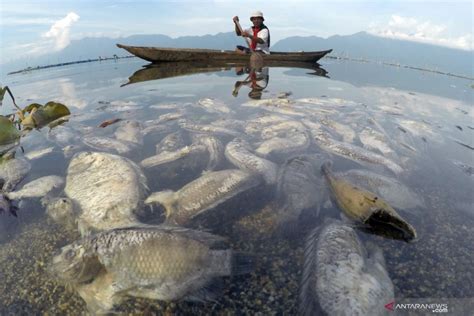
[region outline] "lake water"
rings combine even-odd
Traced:
[[[104,151],[125,156],[137,163],[155,154],[155,146],[167,135],[181,130],[189,139],[196,133],[188,124],[219,126],[232,132],[211,132],[224,146],[236,137],[247,139],[254,152],[274,131],[275,121],[266,125],[256,119],[268,115],[278,116],[300,127],[307,120],[318,125],[334,141],[355,146],[391,160],[401,171],[382,163],[371,163],[350,154],[337,154],[308,136],[311,142],[298,148],[272,152],[264,156],[282,169],[289,158],[304,154],[316,155],[332,162],[332,170],[337,173],[355,169],[388,177],[408,189],[411,200],[404,196],[393,196],[395,210],[417,230],[418,239],[409,243],[382,235],[356,230],[361,241],[375,243],[383,252],[388,273],[394,285],[395,300],[431,298],[433,303],[444,303],[451,299],[474,298],[474,215],[473,196],[474,136],[473,81],[421,71],[374,64],[325,59],[321,61],[323,69],[284,68],[274,67],[253,74],[234,66],[203,69],[155,69],[141,70],[145,63],[135,58],[116,62],[93,63],[8,76],[2,85],[9,85],[19,106],[56,101],[68,106],[72,114],[68,122],[51,130],[47,127],[32,131],[23,138],[15,156],[19,159],[39,149],[52,147],[52,151],[39,158],[29,160],[31,169],[15,189],[41,176],[54,175],[65,176],[72,154],[81,151]],[[309,231],[324,222],[324,218],[340,218],[341,212],[326,192],[301,214],[297,228],[288,234],[272,234],[264,217],[275,206],[274,193],[280,185],[263,183],[211,208],[200,222],[189,226],[226,237],[232,249],[254,254],[258,262],[253,273],[224,278],[222,294],[213,302],[165,302],[128,296],[113,308],[119,313],[176,314],[298,314],[299,290],[304,258],[304,240]],[[62,247],[81,238],[77,230],[67,229],[49,218],[39,197],[12,201],[18,207],[17,216],[0,213],[0,314],[76,314],[87,311],[87,306],[75,289],[64,285],[49,272],[52,256]],[[143,168],[150,192],[172,189],[176,191],[188,183],[202,176],[210,157],[201,153],[155,167]],[[139,121],[143,132],[148,128],[142,144],[135,144],[130,151],[119,152],[114,148],[87,145],[83,141],[86,136],[114,137],[115,130],[127,120]],[[162,208],[156,207],[140,220],[158,225],[163,219]],[[214,171],[237,168],[224,158],[213,167]],[[0,113],[4,115],[14,112],[7,95]],[[110,118],[123,120],[104,128],[97,126]],[[172,120],[158,119],[169,112],[177,115]],[[63,196],[62,186],[49,194]],[[290,135],[290,129],[277,131],[277,135]],[[327,184],[319,172],[316,176],[325,188]]]

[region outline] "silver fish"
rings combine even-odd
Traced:
[[[194,154],[198,154],[206,151],[206,147],[202,145],[198,144],[194,144],[192,145],[184,147],[172,152],[165,151],[153,156],[147,158],[141,161],[140,165],[145,168],[149,168],[156,167],[161,165],[179,160]]]
[[[179,125],[184,129],[194,132],[207,133],[213,133],[233,136],[236,137],[239,135],[239,132],[223,127],[210,125],[205,125],[197,124],[187,121],[183,119],[179,121]]]
[[[310,146],[311,142],[310,138],[307,132],[298,132],[293,133],[284,138],[280,137],[274,137],[261,143],[259,147],[254,151],[259,155],[266,157],[276,154],[288,154],[296,152],[300,152],[305,150]]]
[[[385,302],[391,302],[394,298],[394,286],[386,270],[384,257],[380,249],[375,246],[369,245],[369,253],[357,236],[353,228],[337,220],[326,220],[324,226],[314,229],[307,238],[305,248],[303,274],[300,295],[300,315],[316,315],[320,314],[335,315],[385,315],[387,312],[384,307]]]
[[[361,147],[346,143],[337,141],[329,137],[329,135],[321,130],[317,130],[311,129],[311,133],[317,145],[323,149],[327,151],[335,154],[355,161],[362,162],[366,162],[379,165],[385,166],[396,174],[400,174],[403,170],[401,166],[391,160],[380,155],[369,151]]]
[[[217,168],[218,165],[223,161],[224,151],[224,147],[222,143],[219,139],[215,137],[210,135],[200,134],[196,134],[192,136],[193,140],[196,145],[203,145],[206,149],[209,155],[209,160],[206,167],[206,171],[211,171]]]
[[[50,270],[63,281],[72,285],[85,300],[90,311],[94,313],[109,311],[113,305],[121,302],[129,296],[168,301],[184,300],[199,301],[213,300],[222,289],[214,286],[214,278],[247,273],[253,269],[253,256],[233,251],[223,244],[223,238],[207,233],[178,227],[160,226],[143,226],[115,229],[99,233],[62,248],[60,254],[54,257]]]
[[[87,136],[83,138],[83,143],[92,148],[103,151],[107,151],[115,153],[127,155],[137,148],[137,144],[131,142],[123,141],[108,137],[94,136]]]
[[[137,223],[136,214],[142,210],[143,201],[148,191],[144,174],[136,164],[127,158],[107,153],[91,152],[82,152],[75,155],[71,160],[67,170],[66,185],[64,191],[67,197],[73,200],[79,211],[79,228],[84,235],[93,230],[104,230]]]
[[[20,157],[16,158],[13,155],[6,154],[2,157],[0,157],[0,183],[3,182],[3,186],[1,188],[2,191],[7,192],[11,191],[15,188],[18,183],[22,181],[25,176],[27,175],[31,168],[31,164],[25,159]]]
[[[5,195],[11,200],[16,200],[28,198],[42,197],[53,190],[62,187],[64,183],[64,179],[61,177],[52,175],[48,176],[41,177],[30,182],[26,184],[19,190],[10,192],[6,192]]]
[[[46,147],[48,148],[44,148],[32,151],[27,152],[24,156],[29,160],[33,160],[41,158],[53,152],[54,148],[55,147]]]
[[[159,154],[163,152],[173,152],[183,147],[185,147],[185,139],[182,131],[178,131],[167,135],[156,145],[156,154]]]
[[[145,201],[146,204],[159,203],[165,208],[166,212],[167,222],[175,223],[181,225],[185,225],[191,221],[194,217],[207,211],[242,192],[250,189],[256,186],[260,183],[260,178],[247,172],[235,169],[224,170],[206,173],[199,178],[189,183],[176,192],[169,190],[153,193]]]
[[[143,145],[143,135],[141,131],[142,127],[138,121],[134,121],[126,120],[128,121],[121,122],[119,127],[115,130],[115,138],[120,141],[129,142],[141,145]]]
[[[250,150],[250,145],[246,141],[239,138],[237,138],[227,144],[225,151],[225,155],[228,160],[234,165],[240,169],[248,171],[252,173],[257,173],[262,175],[264,179],[267,184],[275,184],[277,176],[277,165],[270,161],[259,157],[253,154]]]
[[[385,156],[396,156],[395,152],[393,151],[387,143],[386,139],[384,135],[368,127],[366,127],[359,135],[359,139],[366,148],[374,150],[377,150]]]

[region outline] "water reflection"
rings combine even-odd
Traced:
[[[128,82],[121,86],[124,86],[140,82],[169,78],[194,74],[215,72],[235,70],[235,76],[241,76],[246,75],[245,79],[236,81],[232,93],[234,97],[238,96],[239,91],[243,85],[250,88],[249,97],[253,99],[260,99],[263,91],[266,89],[269,79],[270,68],[282,67],[291,68],[307,69],[313,71],[305,74],[329,78],[327,71],[318,64],[314,63],[298,62],[266,62],[264,67],[255,68],[251,65],[245,64],[215,63],[204,63],[168,62],[170,63],[150,64],[141,69],[137,70],[133,75],[129,77]]]

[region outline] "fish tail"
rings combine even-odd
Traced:
[[[328,160],[329,161],[325,161],[321,166],[321,170],[324,176],[328,179],[329,179],[331,174],[331,170],[332,162]]]
[[[255,270],[256,262],[256,256],[252,254],[244,252],[233,252],[232,258],[231,269],[231,274],[233,275],[237,275],[246,274],[251,272]]]
[[[169,218],[174,212],[174,205],[176,200],[175,193],[174,191],[170,190],[166,190],[162,191],[153,193],[145,200],[145,204],[152,204],[156,203],[161,204],[164,208],[166,213],[166,217]]]

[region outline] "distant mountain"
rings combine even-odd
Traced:
[[[405,65],[435,69],[473,77],[473,52],[458,50],[437,46],[406,41],[390,39],[374,36],[364,32],[360,32],[352,35],[344,36],[335,35],[326,39],[314,36],[306,37],[290,37],[279,41],[270,47],[274,51],[304,51],[333,49],[332,55],[366,59],[377,61],[400,63]],[[2,66],[2,75],[8,72],[34,66],[52,64],[77,60],[81,60],[103,56],[111,57],[115,54],[119,56],[128,55],[125,51],[116,47],[116,43],[141,46],[157,46],[179,48],[186,48],[232,49],[237,45],[243,45],[244,41],[232,32],[201,36],[186,36],[174,38],[164,35],[135,35],[123,38],[87,38],[73,41],[66,48],[61,51],[42,56],[14,62]]]
[[[277,51],[308,51],[321,50],[331,48],[333,49],[332,55],[367,59],[373,61],[379,61],[397,63],[410,66],[434,69],[468,76],[472,78],[474,67],[474,53],[472,52],[421,43],[385,38],[372,35],[365,32],[360,32],[355,34],[346,36],[335,35],[326,39],[314,36],[306,37],[290,37],[282,40],[273,45],[272,50]]]

